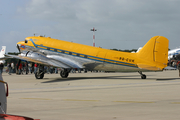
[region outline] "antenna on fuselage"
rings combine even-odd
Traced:
[[[39,33],[34,33],[34,36],[38,34]]]

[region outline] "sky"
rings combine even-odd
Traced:
[[[151,37],[159,35],[165,37],[169,39],[169,48],[172,49],[176,48],[180,46],[180,0],[0,0],[0,46],[7,46],[7,52],[18,52],[15,44],[19,41],[24,41],[26,37],[37,35],[36,36],[42,35],[48,37],[92,46],[93,44],[93,32],[89,30],[94,27],[98,30],[95,33],[95,41],[96,47],[100,47],[108,49],[119,49],[123,50],[128,49],[137,49],[145,44]]]

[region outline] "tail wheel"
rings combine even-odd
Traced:
[[[141,73],[143,72],[142,71],[138,71],[138,72],[141,76],[141,79],[146,79],[146,75]]]
[[[146,75],[142,75],[141,78],[142,79],[146,79]]]

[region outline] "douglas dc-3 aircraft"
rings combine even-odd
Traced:
[[[168,48],[169,40],[162,36],[158,36],[152,37],[138,53],[131,53],[116,51],[89,46],[60,40],[49,38],[51,37],[34,36],[28,37],[23,41],[17,43],[17,47],[20,52],[19,56],[11,55],[6,56],[33,62],[39,64],[38,70],[35,74],[36,79],[43,79],[44,75],[44,65],[52,66],[62,68],[60,74],[62,78],[67,78],[71,69],[74,68],[79,68],[79,69],[83,68],[89,70],[113,71],[124,72],[139,72],[142,79],[146,79],[146,75],[142,74],[143,71],[161,71],[167,66],[168,58]]]

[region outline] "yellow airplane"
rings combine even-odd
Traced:
[[[151,38],[138,53],[131,53],[116,51],[95,47],[65,41],[56,39],[53,39],[49,37],[35,36],[31,36],[33,37],[28,37],[23,41],[17,43],[17,47],[21,53],[17,56],[13,55],[7,55],[7,56],[40,64],[37,71],[34,76],[38,79],[43,79],[44,75],[44,65],[57,67],[62,69],[59,75],[63,78],[67,78],[71,69],[76,68],[82,69],[83,68],[89,70],[114,71],[121,72],[139,72],[142,79],[146,79],[146,75],[142,74],[143,71],[161,71],[167,66],[168,58],[168,48],[169,40],[162,36],[156,36]]]

